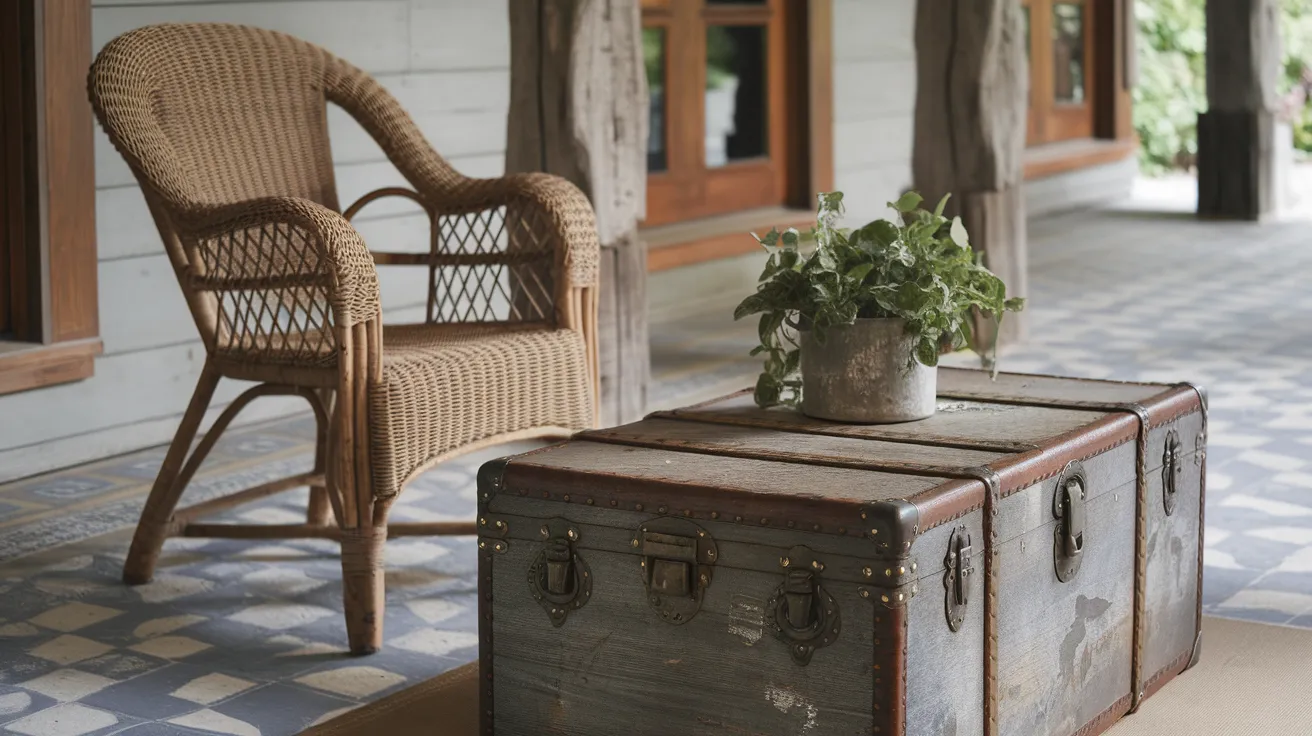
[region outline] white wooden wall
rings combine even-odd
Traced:
[[[915,0],[834,0],[833,52],[834,56],[834,160],[836,189],[845,193],[849,224],[859,225],[886,213],[885,204],[911,186],[911,153],[916,84],[916,67],[914,43]]]
[[[100,130],[96,132],[97,217],[101,332],[106,352],[96,363],[94,378],[82,382],[0,397],[0,481],[169,441],[190,396],[205,355],[133,176]],[[508,3],[504,0],[93,0],[92,34],[95,52],[116,35],[142,25],[161,22],[210,21],[242,23],[283,31],[321,45],[377,76],[401,101],[435,145],[461,171],[478,177],[502,173],[509,88]],[[333,108],[329,123],[343,205],[373,188],[405,183],[368,136],[345,113]],[[427,221],[416,209],[376,202],[361,216],[360,229],[371,246],[388,249],[426,248]],[[386,321],[421,318],[427,278],[421,270],[392,267],[380,273]],[[262,399],[242,414],[248,421],[304,409],[294,402]],[[224,383],[211,418],[244,387],[237,383]]]

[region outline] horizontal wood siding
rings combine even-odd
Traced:
[[[834,0],[834,153],[836,188],[845,193],[849,222],[857,225],[884,213],[884,204],[911,185],[911,153],[916,84],[914,37],[915,2],[908,0]]]
[[[142,197],[128,168],[97,126],[95,141],[97,234],[99,242],[100,320],[104,349],[93,378],[84,382],[0,397],[0,482],[169,441],[198,376],[205,355]],[[460,170],[472,176],[496,176],[503,172],[509,88],[508,3],[459,0],[283,0],[231,2],[220,0],[93,0],[92,53],[114,37],[133,28],[159,22],[232,22],[279,30],[317,43],[373,74],[400,100],[435,146]],[[346,205],[364,192],[405,181],[363,130],[342,111],[333,108],[328,116],[342,204]],[[412,204],[384,201],[370,206],[360,216],[359,227],[368,244],[380,250],[420,250],[427,247],[427,221]],[[387,267],[380,269],[385,317],[390,323],[422,319],[427,276],[421,269]],[[243,416],[249,422],[304,409],[300,402],[267,399],[253,405]],[[234,382],[221,385],[211,416],[245,387]]]

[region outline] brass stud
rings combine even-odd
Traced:
[[[864,599],[868,599],[870,596],[870,592],[865,589],[861,589],[860,596]]]
[[[658,507],[657,511],[661,514],[665,514],[667,510],[667,507],[662,505],[662,506]]]
[[[643,512],[644,508],[643,504],[636,504],[635,506],[635,510],[639,512]]]
[[[697,533],[699,537],[703,537],[703,539],[706,535],[705,531],[699,529]]]
[[[899,592],[897,595],[897,600],[900,602],[904,600],[905,596],[903,593]]]
[[[786,568],[790,566],[791,562],[790,558],[785,556],[781,558],[779,562],[780,566]]]
[[[867,519],[868,517],[867,513],[863,511],[862,513],[861,511],[861,518],[863,519]]]
[[[867,566],[862,568],[862,571],[864,576],[868,578],[873,576],[873,571],[871,567]]]
[[[503,521],[497,520],[494,525],[498,529],[505,529],[507,524]]]
[[[906,573],[906,568],[903,566],[899,566],[898,569],[898,574],[901,575],[905,575]]]
[[[590,498],[587,498],[585,502],[588,506],[594,505],[594,499]]]
[[[484,549],[486,548],[486,544],[484,541],[480,540],[478,544],[479,549]]]
[[[715,511],[710,512],[710,517],[713,519],[718,519],[719,517],[719,513]]]
[[[579,537],[579,533],[576,529],[570,528],[567,532],[567,536],[571,541],[577,541]]]
[[[893,576],[893,572],[891,568],[885,570],[885,576],[887,577],[891,577]]]
[[[713,559],[716,555],[716,549],[710,549],[706,551],[706,555],[709,559]]]
[[[638,539],[634,538],[631,542],[631,546],[635,548],[639,547],[640,546],[640,542]]]
[[[565,494],[564,496],[563,494],[562,500],[565,502],[570,502],[570,498],[571,498],[569,494]]]
[[[613,499],[610,502],[610,506],[613,507],[617,507],[618,505],[618,501]]]
[[[735,519],[736,522],[741,522],[743,521],[743,517],[741,516],[736,516]]]
[[[889,603],[889,597],[886,595],[881,595],[881,601],[885,603]]]
[[[769,523],[769,519],[764,517],[760,520],[760,525],[768,525]]]
[[[824,564],[817,560],[812,560],[812,567],[817,571],[822,571],[824,568]]]
[[[487,525],[487,521],[485,517],[480,517],[479,520],[479,525],[481,526],[485,526]]]
[[[911,570],[914,574],[917,570],[917,563],[912,561],[911,566]]]

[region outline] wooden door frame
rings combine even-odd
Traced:
[[[86,378],[92,374],[95,356],[100,353],[98,313],[93,120],[85,89],[85,79],[91,59],[91,10],[89,0],[4,0],[0,50],[4,55],[3,90],[5,101],[1,143],[5,148],[1,210],[6,218],[6,246],[12,267],[10,277],[13,334],[0,341],[0,394]]]
[[[746,213],[741,212],[660,226],[644,226],[641,233],[651,245],[647,261],[649,271],[659,271],[747,254],[760,248],[746,233],[747,229],[763,232],[773,226],[806,228],[813,222],[817,194],[834,189],[833,46],[833,0],[784,0],[785,48],[803,52],[802,58],[793,57],[785,66],[788,77],[786,107],[789,134],[785,142],[784,205]],[[738,225],[744,216],[756,219],[745,229]]]

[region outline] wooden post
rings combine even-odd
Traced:
[[[646,246],[637,233],[637,222],[645,216],[648,100],[641,44],[641,8],[638,0],[509,0],[511,28],[511,90],[506,167],[508,172],[543,171],[565,177],[580,187],[594,204],[602,247],[599,332],[602,425],[610,425],[638,419],[644,413],[650,373],[646,302]]]
[[[984,252],[987,266],[1006,282],[1009,296],[1027,295],[1026,222],[1022,186],[1028,75],[1020,0],[918,0],[915,34],[917,58],[917,92],[914,129],[913,174],[916,189],[932,203],[951,191],[948,213],[962,216],[975,248]],[[1024,312],[1006,316],[1001,337],[1003,343],[1024,339],[1027,317]],[[992,340],[991,321],[977,320],[977,345],[987,346]]]
[[[1198,211],[1199,217],[1254,220],[1274,212],[1277,203],[1275,121],[1281,58],[1278,0],[1207,0],[1206,12],[1207,34],[1206,67],[1208,110],[1198,116]]]

